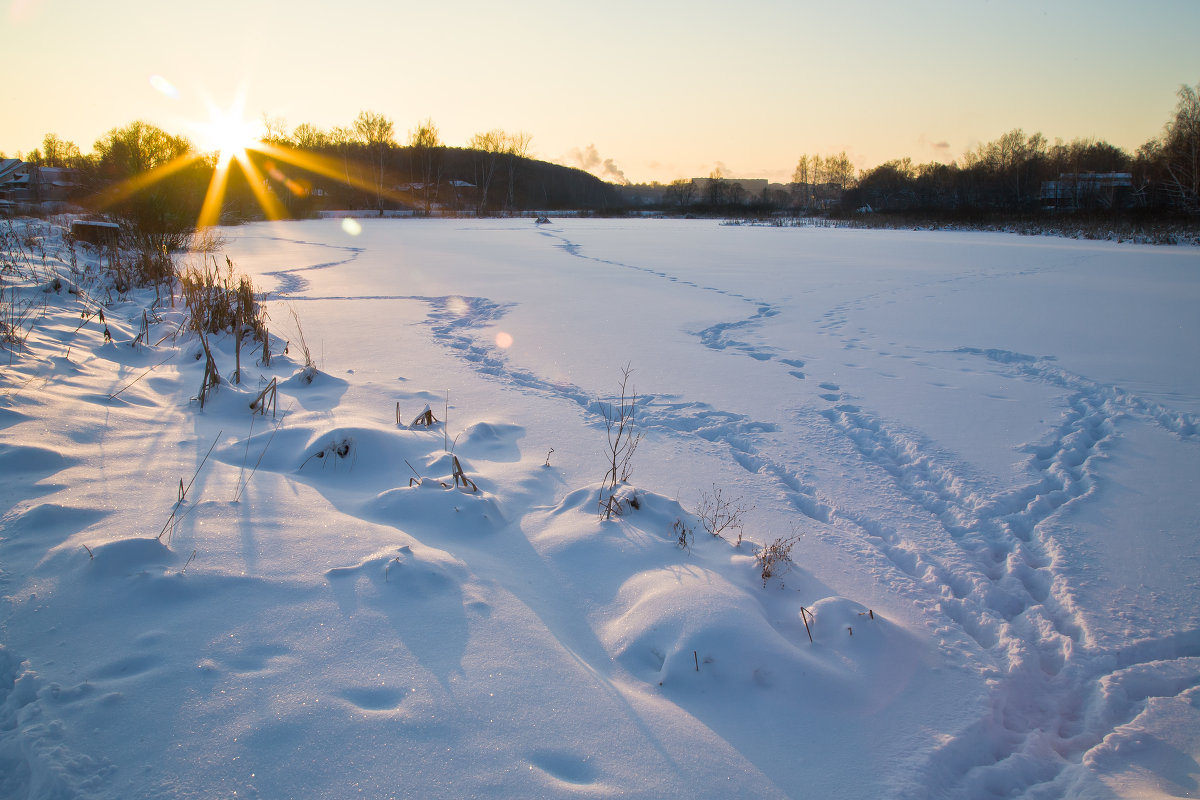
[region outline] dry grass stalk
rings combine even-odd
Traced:
[[[431,407],[427,404],[420,414],[411,422],[409,427],[431,427],[438,422],[438,421],[431,411]]]
[[[269,331],[264,328],[263,335],[263,347],[261,361],[261,366],[266,367],[270,367],[271,356]]]
[[[177,521],[177,513],[193,483],[214,449],[224,431],[219,431],[208,451],[196,469],[186,487],[181,489],[178,501],[174,506],[170,515],[156,539],[160,540],[170,527],[173,531],[172,523]],[[170,537],[168,537],[168,546],[170,541]]]
[[[816,619],[811,611],[802,606],[800,610],[800,613],[806,629],[810,643],[813,643],[813,639],[810,626],[810,620]]]
[[[175,354],[173,352],[162,361],[148,369],[128,384],[109,396],[109,400],[114,399],[126,390],[135,384],[155,369],[173,359]]]
[[[285,412],[283,417],[279,418],[272,433],[259,456],[254,466],[244,481],[239,483],[238,489],[235,493],[234,502],[239,502],[242,495],[259,466],[289,411],[290,407]],[[248,438],[247,445],[250,443]]]
[[[694,531],[680,518],[677,519],[673,525],[673,529],[676,536],[676,542],[679,548],[683,550],[690,550],[692,544],[694,540]]]
[[[307,344],[297,311],[294,306],[289,305],[288,308],[294,323],[297,336],[304,360],[304,374],[307,382],[311,383],[318,371],[312,358],[311,352]]]
[[[405,463],[409,466],[410,470],[414,473],[415,478],[409,478],[409,488],[415,485],[421,485],[423,481],[422,477],[415,469],[407,459],[405,459]]]
[[[470,479],[465,474],[457,456],[452,455],[452,459],[454,468],[453,475],[456,487],[460,486],[464,489],[469,489],[473,493],[478,492],[478,486]]]
[[[200,407],[204,407],[207,393],[211,389],[217,388],[220,384],[221,380],[220,375],[204,334],[201,331],[200,338],[206,358],[205,370],[198,398]]]
[[[273,418],[276,416],[277,402],[277,378],[272,378],[271,382],[262,391],[250,404],[251,410],[265,415],[266,408],[270,406]]]
[[[189,326],[198,332],[211,334],[227,331],[236,331],[239,325],[244,326],[257,338],[266,339],[265,295],[257,296],[249,278],[244,275],[235,275],[232,261],[226,256],[227,268],[223,273],[214,255],[211,265],[205,259],[200,267],[188,266],[179,275],[182,296],[189,315]]]

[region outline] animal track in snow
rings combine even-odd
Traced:
[[[1200,634],[1191,633],[1146,642],[1122,654],[1091,650],[1065,574],[1059,570],[1059,550],[1043,531],[1043,522],[1095,492],[1095,469],[1116,436],[1116,419],[1132,415],[1189,439],[1196,435],[1195,418],[1072,374],[1046,361],[1008,351],[961,350],[1009,368],[1021,379],[1047,382],[1071,392],[1066,415],[1046,443],[1030,448],[1032,483],[989,496],[973,485],[963,469],[931,451],[923,440],[895,428],[839,397],[825,397],[837,404],[821,413],[853,444],[862,457],[887,473],[898,490],[945,529],[952,547],[932,547],[907,539],[888,526],[839,511],[837,515],[860,527],[889,561],[924,587],[943,612],[996,658],[1001,671],[994,680],[991,714],[933,755],[925,769],[957,797],[978,797],[1035,791],[1058,797],[1087,753],[1139,712],[1140,705],[1111,702],[1116,693],[1107,684],[1115,662],[1140,664],[1195,656],[1200,650]],[[1167,697],[1200,685],[1200,673],[1184,670],[1184,676],[1159,688]],[[1104,706],[1107,713],[1086,718],[1087,709]],[[916,786],[903,796],[922,796]]]
[[[700,290],[738,299],[754,305],[756,309],[752,315],[740,320],[717,323],[694,333],[706,347],[716,350],[733,350],[760,361],[768,361],[776,358],[776,349],[768,345],[755,344],[734,337],[739,333],[748,332],[761,325],[763,321],[780,314],[778,307],[766,301],[751,298],[736,292],[696,283],[659,270],[584,255],[581,246],[571,242],[561,235],[542,230],[542,235],[558,240],[558,246],[570,255],[604,265],[641,272]],[[804,362],[791,359],[781,361],[798,369],[790,374],[802,380],[805,376],[799,369],[804,366]]]
[[[285,298],[297,295],[307,290],[310,285],[304,273],[333,268],[344,265],[356,259],[364,252],[364,248],[344,245],[336,245],[324,242],[314,242],[270,236],[258,237],[246,236],[242,238],[258,238],[290,244],[330,250],[346,254],[346,257],[313,265],[270,271],[262,274],[277,280],[277,286],[273,293],[276,297]]]

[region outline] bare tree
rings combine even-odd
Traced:
[[[271,118],[264,111],[262,123],[263,131],[262,141],[273,144],[286,145],[291,145],[292,141],[287,132],[287,128],[286,121],[281,117]]]
[[[508,152],[520,158],[526,158],[530,157],[530,146],[532,142],[532,135],[524,131],[519,131],[506,136]]]
[[[504,134],[504,150],[507,157],[508,189],[507,193],[506,206],[510,212],[515,208],[515,177],[519,159],[524,159],[528,157],[532,135],[520,130],[517,134]]]
[[[424,213],[428,216],[431,212],[433,203],[436,198],[440,184],[443,144],[440,139],[439,130],[430,117],[409,132],[409,145],[414,166],[413,173],[419,176],[421,185],[420,193],[423,201]]]
[[[1177,93],[1179,98],[1174,117],[1165,124],[1162,140],[1161,155],[1168,178],[1169,190],[1175,203],[1190,213],[1200,212],[1200,83],[1195,87],[1182,85]]]
[[[794,201],[798,208],[809,209],[812,199],[812,184],[814,180],[810,170],[810,163],[807,154],[802,154],[793,173],[792,180],[794,187]]]
[[[691,206],[694,201],[696,193],[696,187],[694,181],[687,179],[676,179],[666,188],[665,197],[674,204],[678,205],[681,212]]]
[[[295,146],[300,149],[314,151],[320,150],[333,144],[333,139],[329,134],[319,128],[308,123],[302,123],[293,130],[291,138]]]
[[[47,133],[43,138],[41,150],[35,149],[25,160],[33,164],[46,167],[75,167],[81,162],[82,157],[78,146],[72,142],[61,139],[55,134]]]
[[[722,170],[718,168],[712,171],[709,176],[705,188],[705,200],[708,205],[713,208],[719,207],[725,204],[727,200],[728,181],[726,179]]]
[[[818,154],[811,155],[809,170],[811,197],[810,207],[817,206],[823,206],[829,198],[829,175],[825,159]]]
[[[330,144],[335,147],[343,159],[344,172],[346,185],[351,185],[350,164],[350,152],[355,143],[356,134],[352,129],[341,126],[336,126],[329,132]]]
[[[981,173],[985,179],[985,196],[994,205],[1017,207],[1030,200],[1037,166],[1045,160],[1047,152],[1046,140],[1039,132],[1026,137],[1021,129],[1014,129],[964,155],[964,165],[967,171]]]
[[[482,215],[486,207],[488,194],[499,158],[504,151],[506,135],[503,130],[495,129],[487,132],[474,134],[468,142],[468,147],[475,151],[476,183],[479,190],[477,213]]]
[[[827,157],[824,162],[824,167],[828,183],[835,185],[842,193],[854,185],[855,170],[850,160],[844,151],[836,155]]]
[[[359,140],[366,146],[372,157],[372,167],[375,173],[377,207],[382,214],[384,194],[385,165],[387,153],[395,146],[393,122],[382,114],[370,111],[361,111],[354,121],[354,130]]]

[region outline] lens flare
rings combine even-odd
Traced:
[[[347,217],[342,220],[341,227],[344,232],[351,236],[358,236],[362,230],[362,226],[354,218]]]
[[[513,345],[514,340],[511,334],[502,331],[497,333],[495,340],[497,346],[501,349],[507,349]]]
[[[178,89],[162,76],[156,74],[149,77],[149,82],[152,88],[164,95],[172,99],[177,99],[179,95]]]

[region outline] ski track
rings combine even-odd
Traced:
[[[918,511],[937,521],[949,542],[927,542],[863,512],[843,507],[758,447],[759,435],[776,432],[779,426],[676,397],[642,396],[639,420],[642,429],[679,437],[693,436],[727,447],[733,460],[747,472],[772,479],[792,507],[805,517],[858,538],[896,573],[901,594],[947,618],[988,656],[987,676],[992,687],[985,715],[934,752],[926,764],[895,791],[897,797],[927,797],[929,785],[944,787],[940,797],[1060,797],[1085,768],[1089,752],[1142,711],[1151,697],[1173,697],[1200,685],[1200,630],[1179,632],[1106,651],[1092,647],[1055,542],[1042,525],[1071,504],[1084,501],[1096,491],[1095,470],[1117,436],[1116,424],[1123,416],[1157,425],[1190,442],[1198,439],[1197,417],[1071,373],[1045,359],[1002,350],[963,347],[951,352],[982,358],[1022,380],[1052,384],[1069,393],[1068,412],[1045,443],[1030,448],[1032,483],[989,495],[975,486],[965,466],[933,451],[919,436],[900,430],[851,402],[835,382],[820,383],[820,397],[831,405],[816,413],[866,461],[883,472]],[[400,299],[424,302],[431,307],[426,322],[435,338],[483,375],[509,386],[575,403],[601,420],[602,404],[581,388],[510,367],[502,352],[472,332],[501,318],[510,308],[484,298],[403,296],[353,299]],[[719,323],[695,333],[703,347],[741,353],[760,362],[776,361],[797,379],[805,379],[805,362],[735,338],[780,312],[773,304],[679,278],[658,270],[584,255],[581,246],[551,231],[540,231],[566,253],[604,266],[637,271],[695,289],[720,293],[753,304],[755,312],[742,320]],[[861,339],[845,335],[850,312],[880,293],[840,304],[826,313],[818,331],[841,338],[847,349],[868,349]],[[302,293],[308,284],[298,273],[350,263],[362,250],[344,247],[353,254],[341,261],[270,273],[281,281],[280,294]],[[937,283],[960,281],[969,276],[956,276]]]
[[[836,383],[822,383],[823,397],[831,406],[817,413],[867,461],[882,470],[914,506],[937,521],[953,544],[941,547],[903,536],[894,526],[838,504],[801,479],[794,470],[760,451],[757,434],[777,432],[778,426],[676,397],[643,397],[641,427],[672,436],[694,436],[728,447],[732,459],[748,472],[772,479],[796,511],[817,522],[854,533],[908,580],[905,594],[948,618],[992,659],[987,674],[992,687],[986,715],[934,753],[925,766],[895,793],[899,797],[926,797],[930,785],[946,787],[940,796],[978,798],[997,796],[1058,797],[1076,780],[1089,752],[1143,710],[1149,697],[1173,697],[1200,684],[1200,630],[1147,639],[1109,652],[1091,647],[1054,539],[1043,532],[1041,525],[1070,504],[1084,501],[1096,491],[1095,470],[1116,437],[1116,421],[1124,416],[1155,424],[1190,442],[1197,439],[1197,419],[1131,393],[1072,374],[1047,360],[1001,350],[961,348],[953,352],[981,357],[1024,380],[1048,383],[1069,392],[1068,412],[1046,443],[1030,448],[1033,482],[990,495],[974,486],[968,470],[935,453],[919,438],[897,429],[852,403]],[[483,374],[510,385],[566,399],[599,415],[599,403],[577,386],[554,383],[529,372],[512,370],[497,349],[472,337],[471,328],[492,323],[507,310],[483,298],[416,298],[431,303],[429,322],[434,336]],[[757,306],[747,319],[714,325],[698,333],[701,344],[714,350],[731,349],[763,362],[777,360],[795,377],[805,379],[803,360],[787,359],[732,338],[779,312],[771,304],[676,278],[657,270],[589,257],[564,237],[543,231],[570,255],[617,268],[637,270],[690,287],[736,297]],[[825,332],[841,336],[850,307],[865,301],[860,297],[826,313]],[[1183,677],[1164,678],[1166,663],[1178,665]],[[849,338],[847,348],[864,347],[859,339]]]

